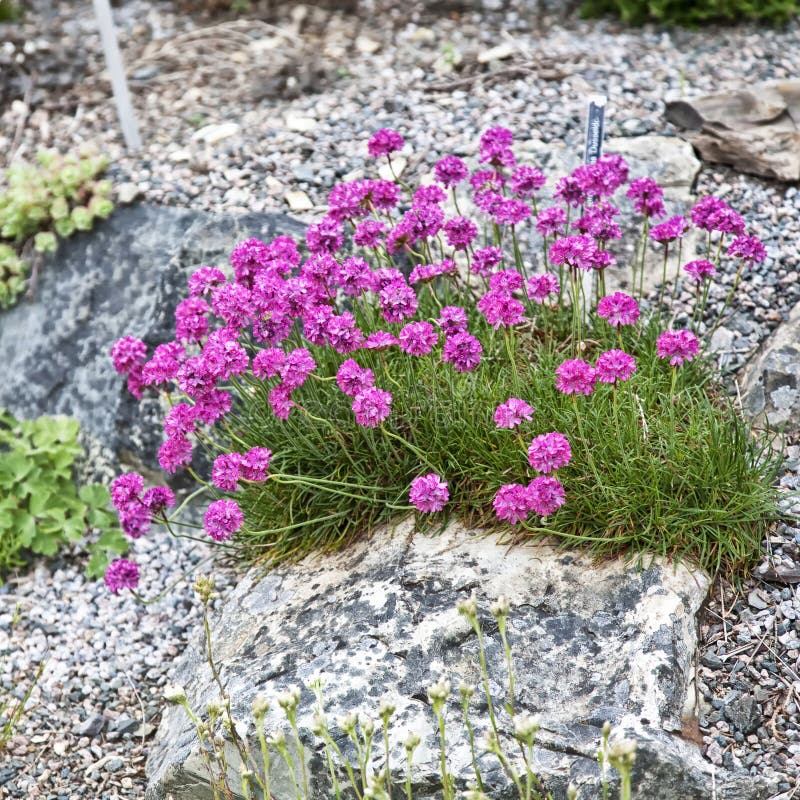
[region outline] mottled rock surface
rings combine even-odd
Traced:
[[[34,298],[0,314],[0,362],[5,370],[0,386],[0,406],[23,418],[46,414],[65,414],[79,418],[84,433],[115,454],[153,466],[160,441],[159,408],[156,400],[135,401],[126,391],[124,379],[114,372],[108,354],[113,341],[128,334],[142,338],[150,348],[174,336],[174,308],[186,294],[186,278],[200,264],[226,265],[233,244],[251,236],[267,239],[280,234],[302,235],[303,225],[281,214],[220,215],[165,207],[135,206],[119,209],[89,234],[78,235],[62,243],[57,253],[44,264]]]
[[[516,708],[541,713],[542,725],[535,754],[536,768],[557,800],[563,800],[569,781],[582,785],[581,800],[600,798],[595,754],[604,720],[636,737],[639,745],[635,774],[638,796],[671,800],[704,800],[711,796],[711,774],[697,747],[677,735],[694,714],[693,665],[696,643],[695,615],[708,589],[707,576],[657,562],[641,572],[615,561],[600,566],[542,544],[507,548],[492,537],[479,538],[453,524],[438,536],[424,536],[405,523],[334,555],[311,557],[294,566],[276,569],[261,580],[247,576],[223,602],[213,626],[216,656],[235,717],[249,720],[253,697],[259,692],[269,696],[322,674],[330,729],[338,737],[337,717],[350,711],[375,714],[380,697],[390,696],[398,708],[390,741],[392,765],[404,763],[403,740],[411,729],[422,737],[413,775],[415,799],[437,796],[438,741],[425,687],[447,674],[455,688],[461,680],[479,684],[476,635],[455,609],[457,599],[476,592],[488,655],[493,703],[499,709],[505,697],[505,660],[496,625],[487,612],[488,602],[503,593],[513,601],[509,629],[517,673]],[[208,795],[191,725],[182,709],[171,706],[166,712],[148,761],[149,800],[205,800]],[[184,654],[175,674],[194,707],[202,709],[216,694],[198,642]],[[458,723],[460,712],[456,693],[447,706],[450,770],[462,790],[472,775],[467,738]],[[716,771],[716,792],[728,800],[766,797],[769,791],[759,778]],[[515,793],[490,755],[480,761],[490,797],[509,798]],[[315,798],[325,796],[325,771],[320,749],[312,747],[309,762]],[[272,774],[272,794],[279,800],[292,798],[287,772]],[[299,722],[307,743],[313,742],[308,729],[312,693],[304,688]],[[480,733],[489,725],[480,691],[473,702],[473,722]],[[279,725],[278,712],[269,711],[267,728]],[[503,711],[501,729],[507,732],[510,722]]]
[[[743,402],[748,414],[790,434],[800,432],[800,304],[796,304],[788,317],[764,343],[742,372],[741,381]]]

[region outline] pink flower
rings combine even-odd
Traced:
[[[307,349],[302,347],[295,349],[288,353],[280,369],[280,373],[283,385],[286,389],[290,391],[298,388],[304,384],[308,376],[317,366],[315,361]]]
[[[391,412],[392,394],[373,386],[366,389],[357,395],[352,402],[352,408],[355,414],[357,423],[363,426],[375,428],[387,418]]]
[[[144,492],[142,498],[142,503],[147,510],[154,516],[163,512],[164,509],[174,507],[175,503],[175,499],[174,494],[171,489],[165,486],[161,486],[152,488]]]
[[[498,247],[490,246],[481,249],[475,250],[473,256],[470,266],[472,272],[486,277],[503,259],[502,251]]]
[[[466,330],[467,324],[467,315],[464,308],[456,306],[444,306],[441,310],[438,322],[442,330],[447,337]]]
[[[199,267],[189,278],[188,285],[191,296],[200,296],[210,294],[213,289],[226,281],[224,273],[219,269],[207,266]]]
[[[479,163],[488,162],[493,166],[513,167],[515,163],[514,155],[510,148],[513,141],[513,133],[508,129],[501,127],[494,127],[481,134]]]
[[[671,242],[683,237],[684,234],[689,227],[687,220],[683,216],[679,215],[671,218],[665,222],[655,226],[650,230],[649,235],[652,240],[664,244]]]
[[[596,371],[590,364],[581,359],[567,359],[556,368],[556,385],[559,391],[565,394],[578,394],[589,395],[594,391],[596,379]]]
[[[161,468],[170,473],[175,473],[179,466],[189,464],[192,459],[192,446],[191,442],[188,438],[181,436],[175,436],[167,439],[162,445],[159,450],[158,457]]]
[[[400,330],[398,337],[400,349],[407,353],[420,356],[429,354],[439,338],[432,324],[426,321],[410,322]]]
[[[345,311],[340,315],[332,315],[329,320],[326,333],[328,342],[339,354],[345,354],[360,348],[364,340],[363,332],[357,327],[355,319],[351,312]]]
[[[146,357],[147,347],[143,341],[133,336],[127,336],[114,343],[111,349],[111,359],[116,371],[121,374],[126,374],[130,373],[132,369],[143,364]]]
[[[538,167],[520,166],[512,174],[509,181],[509,185],[512,191],[520,198],[529,198],[534,196],[535,192],[545,184],[547,179],[543,172]]]
[[[404,139],[397,131],[387,128],[383,128],[375,132],[368,141],[368,152],[371,157],[376,158],[401,150],[404,144]]]
[[[480,362],[483,349],[477,338],[465,331],[446,338],[442,357],[443,361],[452,363],[457,371],[465,372],[474,370]]]
[[[517,324],[524,319],[525,311],[524,305],[509,293],[499,289],[491,289],[482,296],[477,304],[477,308],[485,317],[488,323],[497,329],[501,326],[509,326]]]
[[[670,366],[681,366],[685,361],[690,363],[699,351],[699,344],[696,336],[689,330],[682,329],[678,330],[667,330],[659,336],[656,343],[658,358],[669,359]]]
[[[508,484],[500,487],[493,501],[493,506],[498,519],[515,524],[526,519],[530,509],[530,501],[527,488],[519,484]]]
[[[470,220],[464,217],[453,217],[445,223],[443,228],[445,237],[447,244],[457,250],[465,250],[477,236],[478,232],[477,226]]]
[[[171,341],[157,346],[154,351],[152,358],[144,364],[142,372],[142,379],[145,385],[164,384],[176,378],[180,365],[186,359],[186,352],[183,346],[178,342]]]
[[[380,350],[387,349],[398,344],[397,338],[392,334],[386,331],[378,330],[368,335],[362,346],[363,349]]]
[[[536,225],[538,232],[544,236],[553,235],[553,234],[560,235],[565,232],[567,218],[566,211],[559,206],[542,209],[538,215]]]
[[[386,232],[385,227],[382,223],[376,220],[367,219],[357,225],[356,229],[353,235],[353,240],[355,244],[361,247],[377,247],[383,243],[383,238]]]
[[[267,448],[261,447],[253,447],[240,457],[240,465],[242,477],[246,480],[256,482],[264,482],[267,478],[267,473],[272,457],[272,451]]]
[[[558,278],[555,274],[545,273],[531,276],[528,280],[526,284],[528,295],[535,303],[541,304],[552,294],[558,294],[560,290]]]
[[[226,414],[230,410],[232,403],[231,397],[229,393],[223,390],[213,390],[203,395],[198,401],[194,407],[194,411],[196,419],[206,424],[211,425]]]
[[[722,199],[711,196],[707,196],[700,199],[691,209],[690,214],[693,223],[699,228],[709,230],[713,230],[712,218],[720,212],[730,207]]]
[[[427,475],[415,478],[411,483],[409,497],[411,503],[420,511],[424,513],[431,513],[439,511],[445,506],[449,499],[448,484],[439,475],[432,473]]]
[[[634,200],[634,207],[637,212],[645,216],[655,218],[661,217],[666,213],[663,203],[663,189],[657,185],[653,179],[646,177],[633,180],[625,195]]]
[[[557,432],[551,432],[534,437],[528,448],[528,458],[530,466],[538,472],[546,474],[569,464],[572,455],[570,445],[566,436]]]
[[[111,492],[111,497],[112,503],[117,510],[122,510],[132,503],[138,502],[140,496],[144,487],[144,482],[142,476],[137,473],[132,472],[119,475],[112,483]]]
[[[235,500],[223,499],[211,503],[204,515],[204,526],[206,531],[212,539],[218,542],[229,540],[235,532],[239,530],[243,523],[243,514]]]
[[[242,477],[241,470],[241,454],[233,452],[219,455],[215,460],[212,469],[212,482],[219,490],[231,492],[236,491],[238,480]]]
[[[244,327],[251,319],[253,312],[251,297],[251,292],[246,286],[239,284],[222,284],[213,290],[211,303],[215,314],[224,320],[229,327],[236,328]]]
[[[178,403],[170,409],[165,418],[164,423],[164,430],[168,437],[174,437],[185,436],[195,431],[196,423],[196,414],[193,406],[186,403]]]
[[[271,407],[274,414],[278,419],[285,420],[289,417],[291,410],[295,405],[290,396],[291,389],[280,383],[269,391],[268,399]]]
[[[628,380],[636,370],[636,366],[635,359],[627,353],[619,349],[612,349],[601,354],[597,359],[596,363],[597,379],[602,382],[616,384],[616,382]]]
[[[253,359],[252,364],[252,372],[255,377],[262,379],[278,375],[286,359],[284,351],[281,348],[273,347],[259,351]]]
[[[139,570],[137,565],[132,561],[125,559],[116,559],[110,563],[106,571],[104,581],[107,588],[114,594],[118,594],[121,589],[134,589],[138,586],[139,580]]]
[[[270,258],[270,252],[268,246],[263,242],[255,238],[251,238],[236,245],[231,253],[230,262],[234,269],[236,282],[250,288],[255,274],[260,270],[265,268]]]
[[[390,283],[379,291],[379,302],[382,314],[388,322],[397,323],[415,314],[418,306],[418,301],[414,290],[403,280]]]
[[[450,188],[454,187],[468,176],[468,170],[466,164],[459,158],[452,155],[448,155],[443,158],[435,165],[434,169],[436,180],[446,187]]]
[[[698,283],[702,283],[705,278],[716,275],[716,269],[711,261],[703,259],[690,262],[684,265],[683,269],[692,279]]]
[[[563,486],[559,480],[548,476],[541,476],[533,479],[528,485],[527,490],[531,510],[541,516],[549,516],[564,504],[566,495]]]
[[[572,176],[566,176],[561,178],[557,181],[553,195],[555,199],[573,208],[577,208],[585,204],[588,198],[586,193],[577,179]]]
[[[591,270],[594,266],[597,249],[597,244],[591,236],[585,235],[563,237],[554,242],[549,249],[549,260],[556,265],[566,265],[572,268],[587,271]]]
[[[208,333],[208,321],[206,315],[211,310],[206,301],[199,297],[189,297],[179,303],[175,310],[176,330],[176,339],[198,342]]]
[[[740,235],[732,241],[728,249],[728,254],[735,257],[738,257],[747,262],[749,261],[751,268],[755,262],[760,263],[766,259],[766,249],[760,240],[754,236],[750,236]]]
[[[497,428],[507,428],[511,429],[516,427],[524,421],[530,421],[534,412],[534,408],[519,398],[511,397],[505,402],[498,405],[494,414],[494,419]]]
[[[363,368],[353,359],[347,359],[339,368],[337,372],[336,379],[338,385],[340,389],[344,394],[354,397],[363,391],[373,386],[375,381],[374,374],[371,369]]]
[[[623,292],[616,292],[603,298],[599,301],[597,311],[598,315],[606,319],[609,324],[617,328],[623,325],[634,325],[640,316],[639,306],[635,299]]]
[[[523,279],[520,273],[513,268],[494,272],[489,275],[489,289],[499,290],[507,292],[513,292],[522,288],[523,283]]]

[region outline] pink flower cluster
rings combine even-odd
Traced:
[[[681,366],[685,362],[691,362],[699,350],[699,343],[695,334],[688,330],[682,329],[678,330],[667,330],[657,338],[657,353],[658,357],[669,361],[671,366]]]
[[[434,513],[443,509],[449,499],[449,491],[447,482],[434,472],[414,479],[411,483],[409,495],[410,502],[422,513]]]
[[[153,519],[163,514],[164,509],[174,507],[175,499],[172,490],[164,486],[154,487],[144,491],[144,479],[140,474],[131,472],[119,475],[112,483],[111,496],[113,506],[117,509],[121,526],[125,534],[132,539],[137,539],[149,532]]]
[[[238,391],[263,391],[277,420],[308,412],[302,401],[335,381],[358,426],[378,429],[392,414],[393,394],[377,385],[376,375],[389,359],[380,351],[464,373],[479,369],[485,347],[476,334],[490,327],[537,326],[539,319],[555,311],[561,282],[553,272],[527,273],[517,253],[517,226],[527,225],[544,238],[544,268],[567,268],[573,281],[579,271],[606,270],[616,263],[610,250],[622,234],[613,197],[628,181],[628,167],[621,157],[608,154],[556,181],[553,206],[539,210],[535,198],[548,179],[538,167],[517,164],[512,131],[498,126],[485,131],[479,142],[479,169],[472,172],[461,158],[448,154],[434,165],[435,183],[405,194],[399,181],[358,179],[339,183],[329,193],[327,214],[307,228],[303,249],[289,237],[280,236],[267,243],[253,237],[238,244],[231,253],[229,270],[204,264],[188,278],[189,295],[176,306],[174,340],[157,345],[150,356],[143,340],[128,335],[111,346],[111,361],[137,399],[149,388],[171,398],[158,462],[170,474],[192,462],[194,441],[232,412]],[[534,437],[527,450],[529,467],[541,474],[528,484],[502,485],[493,500],[497,519],[513,523],[554,513],[566,500],[563,485],[549,473],[570,464],[570,443],[563,434],[553,431]],[[634,358],[619,348],[600,353],[593,364],[574,357],[556,367],[556,388],[566,395],[590,395],[600,383],[614,385],[630,379],[637,369]],[[757,238],[745,234],[744,220],[719,198],[703,198],[690,211],[692,225],[720,237],[731,235],[726,254],[750,265],[764,260],[767,251]],[[166,486],[145,491],[141,477],[131,473],[116,480],[111,492],[126,534],[137,539],[175,498]],[[273,453],[263,446],[244,452],[221,452],[213,462],[211,481],[219,492],[236,492],[243,481],[265,482]],[[224,497],[210,504],[203,519],[210,538],[226,542],[245,522],[238,503]],[[646,224],[666,216],[662,188],[649,178],[635,178],[625,192]],[[440,511],[449,500],[448,484],[432,472],[412,480],[409,500],[422,513]],[[600,299],[596,313],[618,331],[636,324],[641,313],[634,297],[618,291]],[[676,367],[698,354],[697,339],[688,331],[665,331],[658,339],[658,355]],[[496,428],[514,429],[533,419],[534,407],[514,396],[494,409]],[[372,158],[387,158],[403,149],[405,141],[397,131],[384,127],[372,134],[366,147]],[[691,224],[682,215],[649,227],[650,240],[666,245],[683,237]],[[446,204],[458,187],[469,192],[482,220],[452,213]],[[106,579],[112,592],[136,583],[139,571],[120,560]],[[705,259],[686,263],[684,273],[699,283],[715,274],[715,265]],[[438,305],[433,315],[422,314],[421,301],[431,293]],[[320,357],[322,347],[336,360],[333,374],[324,374],[331,359]],[[342,252],[349,237],[362,254]],[[486,288],[474,301],[469,295],[479,283]],[[483,230],[490,230],[489,244],[478,239]]]

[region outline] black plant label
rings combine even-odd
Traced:
[[[596,95],[590,98],[586,132],[586,142],[584,158],[584,164],[594,164],[598,159],[602,152],[604,129],[604,118],[606,102],[606,96]]]

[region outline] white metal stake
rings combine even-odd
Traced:
[[[106,62],[111,81],[113,93],[122,131],[127,148],[133,152],[141,148],[141,140],[137,122],[131,101],[120,51],[114,26],[109,0],[92,0],[99,29]]]
[[[596,162],[602,152],[604,128],[604,115],[607,98],[603,95],[594,95],[590,98],[587,124],[584,163],[589,164]],[[584,307],[584,323],[588,318],[589,308],[596,280],[595,270],[591,270],[582,274],[582,290],[587,303]]]

